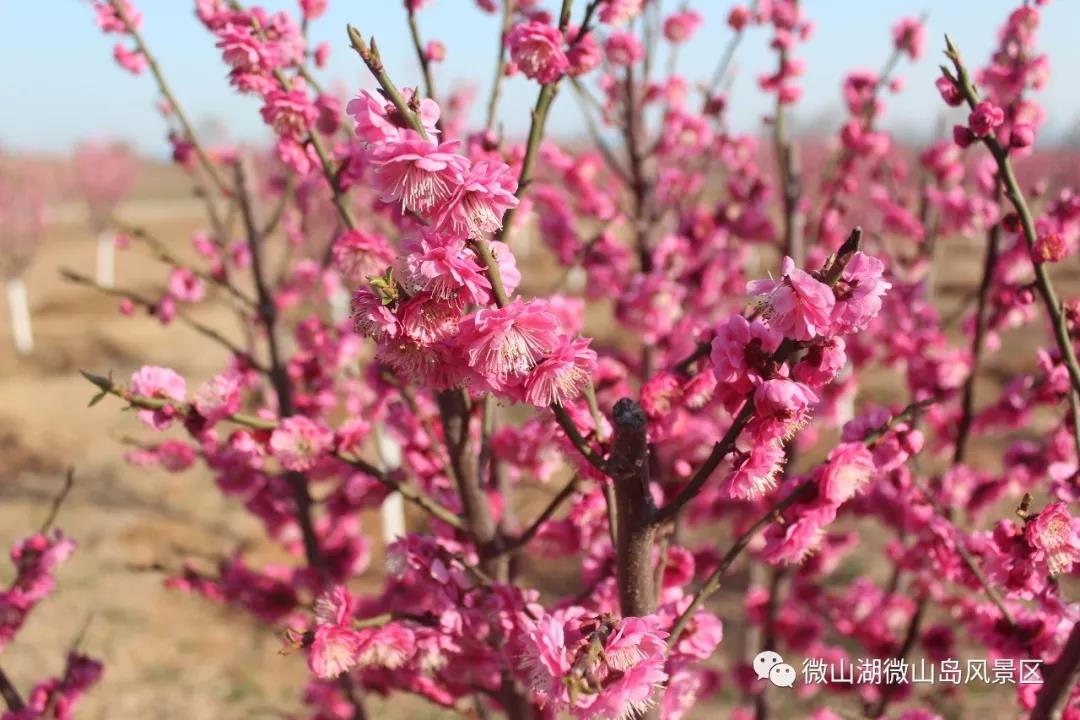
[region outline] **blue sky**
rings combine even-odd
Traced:
[[[153,108],[157,96],[150,75],[134,77],[117,67],[110,56],[115,38],[99,34],[86,0],[0,0],[0,65],[6,72],[0,87],[0,145],[20,150],[64,152],[85,138],[123,137],[146,153],[164,154],[163,123]],[[942,108],[933,86],[945,32],[950,33],[970,63],[984,63],[992,47],[997,29],[1018,0],[803,0],[806,13],[818,24],[813,38],[798,51],[807,61],[803,98],[795,109],[797,121],[829,133],[835,128],[841,78],[850,68],[879,68],[889,52],[889,27],[898,17],[928,12],[928,53],[916,66],[903,65],[907,89],[888,100],[887,126],[903,131],[932,128]],[[256,101],[232,94],[212,39],[193,16],[191,0],[135,0],[144,13],[144,34],[194,124],[225,123],[232,138],[254,142],[266,137]],[[400,0],[331,0],[329,13],[312,26],[312,41],[328,40],[335,45],[331,63],[320,75],[326,86],[342,85],[351,91],[372,84],[360,62],[346,44],[344,28],[347,21],[378,38],[386,62],[399,85],[411,85],[419,80]],[[490,85],[497,19],[478,10],[473,0],[438,0],[420,16],[424,39],[439,37],[448,47],[448,59],[437,71],[437,85],[444,90],[458,82],[473,82],[478,92],[474,115],[480,118]],[[1080,67],[1080,45],[1074,36],[1080,24],[1080,1],[1056,0],[1045,9],[1038,43],[1053,61],[1050,87],[1040,95],[1051,117],[1044,137],[1060,136],[1080,123],[1080,93],[1075,92],[1074,74]],[[754,128],[767,110],[767,101],[756,88],[755,77],[774,65],[765,30],[749,31],[737,55],[738,75],[731,100],[734,124],[741,129]],[[732,3],[725,0],[699,0],[693,3],[706,14],[706,24],[682,54],[679,69],[690,81],[706,77],[731,33],[723,21]],[[506,83],[501,115],[508,134],[523,134],[536,88],[520,77]],[[549,127],[554,134],[567,137],[581,129],[580,113],[570,92],[563,92],[553,112]],[[271,9],[295,7],[295,0],[265,0]],[[575,17],[580,15],[585,0],[576,0]],[[666,8],[675,7],[675,0],[664,0]]]

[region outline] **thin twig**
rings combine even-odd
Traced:
[[[0,667],[0,695],[4,700],[9,711],[13,713],[17,713],[26,707],[25,703],[18,691],[4,672]]]
[[[1047,310],[1062,359],[1071,379],[1073,408],[1077,407],[1076,395],[1080,392],[1080,366],[1069,333],[1066,317],[1044,263],[1036,261],[1033,256],[1032,260],[1037,287]],[[1008,151],[1001,146],[994,134],[990,133],[981,139],[995,160],[998,168],[999,181],[1003,184],[1005,195],[1010,201],[1019,217],[1028,249],[1033,253],[1037,237],[1034,220],[1009,159]],[[952,62],[956,71],[955,76],[942,66],[943,73],[960,90],[969,106],[974,109],[980,98],[961,59],[958,51],[950,38],[946,36],[947,56]],[[1080,432],[1074,432],[1077,451],[1080,452]],[[1080,416],[1073,420],[1075,426],[1080,424]]]
[[[69,467],[65,474],[64,484],[60,491],[54,498],[51,504],[49,512],[42,524],[39,533],[44,534],[48,532],[52,527],[64,501],[74,485],[74,467]]]
[[[250,367],[264,373],[269,370],[251,354],[226,337],[216,329],[197,320],[184,310],[177,307],[175,314],[176,319],[182,322],[209,339],[225,348],[241,359]],[[134,291],[116,287],[107,287],[99,284],[94,279],[70,269],[60,268],[59,273],[64,280],[89,287],[103,294],[128,300],[150,311],[156,312],[159,303]]]
[[[512,553],[527,545],[536,535],[546,522],[551,518],[561,505],[577,491],[581,480],[576,474],[552,499],[525,531],[512,540],[505,543],[500,552],[504,553]]]
[[[399,493],[406,499],[436,518],[459,530],[464,529],[460,518],[452,511],[443,506],[418,488],[407,483],[396,480],[393,476],[382,471],[370,463],[348,452],[335,451],[333,456],[370,476],[388,488]],[[109,378],[82,371],[82,375],[103,393],[113,395],[138,408],[156,410],[170,406],[180,419],[195,411],[190,404],[180,403],[163,398],[154,398],[138,395]],[[222,419],[251,429],[267,431],[275,429],[279,424],[274,420],[240,413],[235,413]]]

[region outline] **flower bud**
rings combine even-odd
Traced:
[[[1010,147],[1017,149],[1025,148],[1030,146],[1034,143],[1035,137],[1035,133],[1033,128],[1030,124],[1022,123],[1014,126],[1010,134],[1009,143]]]

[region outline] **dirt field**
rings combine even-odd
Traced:
[[[19,358],[13,352],[6,310],[0,330],[0,541],[5,548],[41,524],[69,466],[75,467],[76,483],[60,512],[57,524],[78,541],[78,550],[59,573],[59,590],[39,608],[1,660],[5,670],[21,689],[62,669],[63,652],[87,625],[81,647],[107,664],[104,680],[85,700],[79,716],[86,719],[123,718],[193,719],[280,717],[279,710],[300,711],[297,690],[306,674],[301,656],[278,656],[279,640],[246,620],[244,615],[162,587],[163,574],[147,566],[177,567],[184,556],[212,557],[248,540],[258,546],[263,532],[236,504],[223,499],[204,472],[196,471],[175,475],[129,467],[123,462],[124,438],[148,436],[114,398],[87,410],[91,389],[76,373],[80,368],[125,378],[142,363],[168,364],[186,376],[192,386],[223,366],[225,352],[181,325],[165,329],[144,314],[130,319],[116,312],[116,301],[60,281],[57,270],[64,265],[92,275],[96,245],[76,206],[59,210],[44,247],[26,277],[37,349],[31,357]],[[119,214],[187,250],[187,238],[200,224],[199,204],[176,196],[175,179],[163,171],[141,184],[140,195]],[[973,288],[979,268],[980,247],[953,243],[946,246],[938,295],[946,314]],[[161,265],[130,250],[118,254],[117,284],[151,293],[164,275]],[[393,712],[381,701],[372,700],[372,717],[444,717],[428,706],[396,699]],[[1033,361],[1030,353],[1012,352],[992,362],[1028,366]],[[235,332],[230,316],[210,310],[198,316]],[[702,708],[695,717],[717,717],[715,708]],[[1016,340],[1031,348],[1034,338],[1029,331]],[[883,379],[874,394],[890,395],[888,383]],[[6,562],[0,569],[0,585],[11,576]]]

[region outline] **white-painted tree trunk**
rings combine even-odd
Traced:
[[[387,546],[406,534],[406,527],[403,498],[399,492],[392,492],[384,501],[380,510],[383,541]],[[401,449],[397,442],[383,431],[381,427],[376,425],[374,432],[376,444],[376,450],[381,468],[386,471],[396,470],[401,465]]]
[[[112,288],[115,283],[115,234],[110,231],[106,230],[99,233],[97,240],[96,265],[96,271],[97,283],[103,287]]]
[[[21,278],[12,278],[5,281],[6,293],[13,338],[15,348],[18,353],[24,355],[30,354],[33,350],[33,338],[26,289],[25,285]]]

